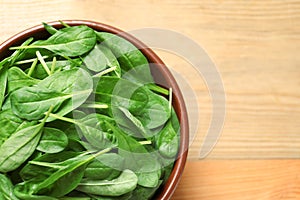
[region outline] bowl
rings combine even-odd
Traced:
[[[64,20],[64,22],[71,26],[86,25],[97,31],[104,31],[119,35],[132,43],[144,54],[150,63],[154,63],[150,70],[156,83],[173,89],[173,106],[179,119],[181,128],[180,135],[180,145],[177,158],[170,176],[164,185],[159,188],[155,194],[154,199],[159,199],[163,200],[170,199],[178,184],[184,169],[188,153],[189,135],[189,131],[187,113],[183,97],[177,84],[173,76],[160,58],[148,47],[140,41],[131,35],[119,29],[112,26],[97,22],[82,20]],[[49,33],[44,29],[43,25],[38,25],[21,32],[11,37],[0,45],[0,60],[10,55],[9,47],[13,46],[17,46],[23,43],[27,38],[32,37],[36,39],[44,39],[49,37]],[[47,24],[54,26],[56,28],[61,28],[64,26],[59,22],[51,22]]]

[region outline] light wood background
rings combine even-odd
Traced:
[[[115,26],[127,31],[140,28],[151,27],[170,29],[184,34],[195,41],[204,48],[217,66],[224,83],[226,98],[226,117],[222,134],[216,146],[206,159],[199,160],[199,149],[209,126],[212,106],[208,90],[203,79],[195,74],[192,67],[186,62],[177,56],[161,51],[156,51],[167,65],[184,77],[197,96],[198,108],[192,103],[192,98],[187,95],[186,99],[191,115],[194,107],[198,109],[199,115],[198,128],[194,120],[192,126],[197,130],[193,133],[189,155],[189,160],[181,182],[175,194],[174,199],[232,200],[255,199],[268,199],[273,200],[300,199],[300,190],[299,181],[300,171],[300,94],[300,0],[255,0],[251,1],[241,0],[181,0],[177,1],[165,0],[130,1],[78,0],[57,0],[47,1],[30,0],[24,1],[0,0],[0,42],[20,31],[44,21],[52,21],[60,19],[88,19],[105,23]]]

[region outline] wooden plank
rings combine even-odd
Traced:
[[[202,160],[204,161],[192,162],[188,162],[179,185],[171,200],[199,199],[204,200],[254,200],[296,200],[300,199],[300,187],[299,176],[300,160],[262,160],[250,161],[244,160],[240,161],[234,160]]]

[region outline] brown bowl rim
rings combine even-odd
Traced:
[[[98,31],[103,31],[112,33],[120,36],[126,39],[135,45],[146,57],[150,63],[158,64],[159,67],[155,68],[165,79],[167,85],[172,87],[173,93],[173,105],[179,119],[181,128],[180,131],[180,146],[178,156],[176,160],[172,171],[170,176],[167,181],[162,187],[159,192],[154,198],[164,200],[170,199],[174,192],[178,184],[180,179],[183,172],[186,161],[188,152],[189,140],[189,128],[188,121],[187,112],[184,100],[181,92],[177,83],[175,79],[169,70],[160,58],[148,47],[143,43],[133,36],[117,28],[103,23],[87,20],[61,20],[71,26],[82,25],[86,25]],[[13,36],[7,40],[3,42],[0,46],[0,60],[1,60],[9,55],[9,47],[19,45],[29,37],[35,34],[36,35],[42,32],[46,32],[42,24],[27,29]],[[53,21],[46,23],[58,28],[64,27],[59,21]],[[151,70],[153,74],[153,69],[151,69]]]

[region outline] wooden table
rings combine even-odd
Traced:
[[[140,28],[151,27],[169,29],[183,34],[192,39],[204,48],[216,65],[223,80],[226,96],[226,116],[222,134],[216,146],[206,158],[199,160],[199,150],[209,126],[212,113],[211,99],[205,83],[201,77],[195,75],[190,65],[182,59],[172,54],[161,51],[156,51],[169,67],[184,76],[197,96],[198,107],[186,96],[187,104],[191,110],[197,108],[199,112],[199,123],[190,146],[189,160],[181,181],[173,199],[230,200],[275,200],[300,199],[300,160],[300,86],[300,1],[292,0],[239,1],[235,0],[184,0],[178,1],[150,0],[138,2],[136,1],[64,0],[41,1],[35,0],[22,1],[0,0],[0,41],[3,41],[13,34],[44,21],[52,21],[60,19],[89,19],[109,24],[127,31]]]

